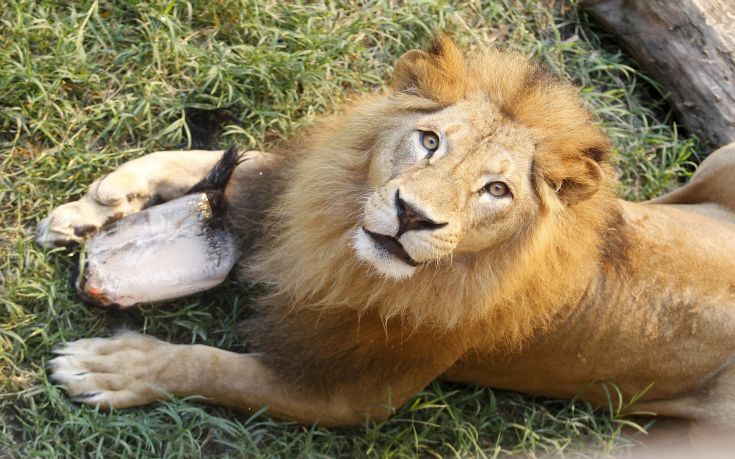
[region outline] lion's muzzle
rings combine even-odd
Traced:
[[[386,187],[376,192],[367,203],[362,227],[358,229],[354,240],[358,258],[368,262],[382,274],[394,278],[410,277],[421,263],[437,259],[444,254],[442,243],[446,238],[440,235],[451,229],[448,222],[437,220],[415,203],[415,199],[403,195],[398,187]]]
[[[371,231],[363,227],[363,231],[368,235],[379,249],[389,254],[411,266],[417,266],[418,264],[415,260],[414,261],[395,237],[379,234]]]
[[[395,197],[395,205],[399,224],[398,231],[395,237],[400,238],[405,232],[415,230],[433,230],[441,228],[447,225],[447,222],[439,223],[426,216],[423,212],[417,209],[405,201],[400,196],[400,190],[396,190]]]

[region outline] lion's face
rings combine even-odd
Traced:
[[[531,172],[535,145],[531,132],[523,126],[509,121],[480,93],[435,112],[407,114],[399,119],[382,135],[371,156],[368,183],[373,191],[365,202],[362,226],[356,230],[355,243],[358,257],[369,263],[381,274],[394,279],[406,278],[414,274],[420,264],[452,259],[452,255],[484,251],[501,244],[520,232],[525,224],[530,224],[538,210],[538,203],[532,189]]]
[[[373,309],[386,324],[390,318],[400,318],[410,324],[449,329],[476,319],[492,317],[514,329],[508,332],[516,337],[540,315],[530,297],[556,295],[541,278],[549,272],[558,277],[562,263],[576,263],[599,249],[600,235],[606,232],[615,181],[606,137],[580,99],[576,89],[519,55],[489,48],[466,58],[452,41],[440,34],[425,51],[411,50],[398,59],[387,91],[358,98],[347,109],[312,129],[302,143],[288,149],[291,166],[282,174],[283,190],[268,213],[266,239],[247,271],[270,284],[284,303],[322,310],[346,306],[366,313]],[[402,288],[391,288],[386,279],[397,280]]]

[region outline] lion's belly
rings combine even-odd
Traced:
[[[567,397],[578,395],[595,402],[605,402],[607,397],[601,385],[591,383],[603,381],[616,383],[628,400],[654,383],[644,398],[649,399],[674,397],[694,390],[716,375],[735,356],[735,225],[721,220],[711,219],[675,207],[624,203],[624,215],[631,242],[627,256],[626,269],[603,268],[590,290],[591,294],[577,305],[567,310],[551,330],[537,334],[517,354],[471,353],[446,373],[446,379],[556,397]]]
[[[593,344],[585,345],[584,336],[549,334],[535,339],[520,352],[512,355],[499,355],[471,356],[458,362],[442,376],[445,380],[560,398],[579,396],[583,399],[602,404],[606,404],[609,396],[615,397],[616,389],[608,383],[614,384],[621,392],[626,402],[647,390],[643,400],[675,398],[695,390],[704,383],[735,355],[733,348],[709,350],[707,342],[664,345],[642,344],[629,334],[618,340],[607,337]]]
[[[731,303],[729,317],[722,317],[719,327],[699,328],[711,318],[690,318],[696,325],[688,327],[683,319],[679,324],[668,323],[652,317],[635,320],[632,314],[613,325],[601,326],[598,319],[611,314],[609,310],[583,317],[575,314],[566,322],[553,330],[534,337],[518,353],[469,354],[443,375],[448,380],[553,397],[566,398],[577,396],[598,403],[606,403],[608,394],[615,395],[614,387],[600,383],[614,383],[627,401],[649,388],[643,399],[675,398],[695,390],[717,374],[735,355],[735,303]]]

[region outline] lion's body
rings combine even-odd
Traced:
[[[313,219],[314,231],[305,231],[304,237],[318,232],[321,253],[331,253],[336,265],[312,267],[304,275],[321,276],[335,298],[352,298],[348,301],[327,300],[314,314],[294,315],[290,322],[283,319],[293,312],[293,299],[268,304],[268,308],[288,305],[265,327],[252,331],[254,342],[270,350],[275,363],[293,380],[301,379],[315,387],[333,388],[333,382],[359,379],[370,386],[413,367],[432,366],[421,362],[422,358],[451,361],[461,349],[463,357],[446,370],[443,379],[562,398],[579,397],[605,406],[615,394],[611,382],[620,389],[625,403],[635,398],[656,403],[630,405],[628,409],[696,419],[714,429],[735,425],[734,406],[717,399],[717,408],[702,408],[719,375],[735,374],[735,211],[735,185],[728,183],[735,172],[722,162],[735,162],[735,145],[713,155],[698,173],[714,169],[721,182],[707,176],[713,190],[726,197],[722,202],[686,200],[680,189],[676,194],[684,203],[634,203],[602,197],[591,206],[605,205],[606,232],[592,225],[554,242],[565,244],[560,253],[539,253],[520,265],[520,272],[508,271],[518,292],[484,292],[482,286],[493,286],[486,277],[491,269],[474,260],[468,267],[458,255],[450,272],[427,272],[398,287],[381,279],[365,278],[348,253],[338,252],[345,228],[335,228],[335,234],[315,230],[334,216],[357,211],[353,209],[315,208],[306,213]],[[443,306],[453,307],[440,322],[460,321],[459,328],[427,327],[422,316],[415,318],[416,331],[384,328],[395,308],[376,314],[385,303],[393,304],[409,300],[435,313]],[[324,313],[333,307],[353,309],[353,305],[363,305],[373,300],[375,309],[360,310],[362,315]],[[412,356],[404,367],[394,349]],[[279,258],[299,269],[295,256]],[[465,298],[457,287],[465,283],[471,286]],[[499,298],[514,310],[499,312]],[[681,399],[697,393],[694,402],[680,405]],[[251,273],[251,260],[246,260],[245,273]],[[307,209],[303,196],[297,205]],[[304,174],[304,185],[311,180]],[[356,199],[343,200],[355,205]]]
[[[628,259],[618,266],[601,266],[579,303],[561,313],[552,327],[533,336],[520,352],[510,355],[491,352],[480,356],[463,359],[448,372],[447,379],[564,398],[580,395],[586,399],[605,405],[609,396],[617,397],[609,384],[607,395],[601,385],[592,382],[615,383],[628,402],[639,393],[643,399],[663,402],[652,412],[689,417],[686,411],[664,409],[666,402],[695,394],[704,396],[718,376],[733,371],[735,318],[735,224],[709,217],[672,205],[622,203]],[[654,385],[642,395],[649,384]],[[731,416],[726,423],[734,423]]]
[[[256,354],[238,356],[211,348],[187,348],[127,335],[104,342],[78,341],[54,361],[55,377],[86,402],[108,406],[130,406],[163,398],[150,387],[161,387],[177,395],[205,395],[215,402],[250,411],[266,404],[273,415],[309,423],[346,424],[387,415],[384,405],[398,406],[436,377],[560,397],[580,395],[598,403],[605,399],[598,382],[615,382],[628,400],[654,383],[638,405],[664,414],[687,417],[717,428],[735,429],[735,374],[731,364],[735,348],[735,230],[734,147],[708,158],[690,185],[652,204],[626,203],[615,198],[615,180],[604,135],[578,101],[575,91],[520,57],[491,51],[468,64],[452,43],[440,38],[430,54],[410,51],[397,64],[391,94],[367,98],[306,135],[306,141],[278,156],[255,152],[237,169],[227,194],[235,224],[251,254],[243,259],[243,274],[266,285],[271,291],[249,327]],[[81,223],[100,222],[120,213],[120,199],[108,199],[113,179],[126,196],[176,195],[217,161],[217,153],[188,154],[164,152],[132,162],[94,186],[87,197],[59,209],[39,227],[39,241],[68,241]],[[136,366],[110,384],[110,376],[87,372],[88,361],[102,367]],[[189,164],[190,172],[174,176],[163,172],[172,164]],[[156,359],[173,360],[172,354],[188,363],[173,370]],[[147,172],[143,193],[119,183],[138,183]],[[127,201],[122,213],[130,213],[146,204]]]
[[[649,203],[620,202],[624,222],[620,228],[625,237],[627,257],[618,266],[601,266],[587,293],[575,307],[565,310],[550,329],[533,336],[521,351],[511,355],[492,353],[461,360],[445,376],[451,380],[564,398],[578,396],[605,405],[614,393],[611,386],[591,383],[615,383],[627,401],[642,394],[641,402],[627,408],[695,420],[710,430],[733,431],[735,419],[735,237],[735,143],[712,154],[700,167],[690,184]]]

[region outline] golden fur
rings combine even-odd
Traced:
[[[250,344],[257,354],[236,354],[205,346],[177,346],[137,334],[69,343],[51,363],[55,379],[81,402],[108,407],[135,406],[173,395],[206,397],[208,401],[251,412],[267,405],[269,414],[309,424],[342,425],[384,417],[437,377],[557,397],[575,397],[593,382],[614,381],[626,400],[655,385],[631,408],[691,419],[711,429],[735,430],[735,182],[735,144],[717,151],[701,165],[690,184],[650,204],[617,200],[607,140],[570,85],[552,76],[520,55],[489,49],[466,60],[450,39],[440,35],[427,51],[410,50],[398,61],[388,93],[360,98],[343,113],[323,121],[278,155],[253,151],[236,171],[226,195],[245,247],[256,247],[242,262],[242,276],[263,283],[268,292],[249,328]],[[82,200],[61,206],[39,225],[38,240],[49,245],[79,240],[75,230],[139,210],[144,205],[125,196],[178,196],[191,187],[221,155],[214,152],[158,152],[131,162],[95,183]],[[581,394],[588,400],[604,404],[606,395],[598,386]],[[506,193],[489,193],[492,183],[505,183]],[[430,150],[422,139],[429,133],[440,146]]]
[[[459,344],[469,341],[489,348],[500,344],[515,346],[542,325],[578,291],[580,266],[596,264],[596,257],[589,257],[610,241],[619,212],[614,196],[615,179],[608,161],[608,142],[569,84],[559,81],[522,56],[490,49],[467,64],[451,40],[440,36],[429,52],[411,51],[399,61],[394,75],[391,94],[361,99],[345,112],[323,123],[288,159],[295,162],[284,177],[285,188],[272,210],[268,237],[260,254],[247,262],[246,275],[269,285],[274,295],[262,312],[269,325],[251,333],[259,348],[293,373],[328,374],[319,362],[329,362],[330,368],[368,353],[367,358],[386,360],[384,350],[347,355],[339,340],[374,341],[377,333],[385,340],[404,340],[413,333],[448,335]],[[373,275],[354,255],[350,234],[360,223],[368,188],[367,179],[372,149],[387,126],[399,123],[412,112],[438,109],[466,97],[482,97],[480,104],[496,104],[507,118],[532,129],[536,143],[533,174],[539,203],[537,214],[502,247],[423,265],[412,278],[397,282]],[[567,207],[550,196],[550,185],[561,188],[558,194],[576,203]],[[591,161],[598,165],[605,175],[588,172]],[[364,325],[370,321],[381,322],[380,333]],[[314,350],[305,366],[305,347]],[[373,368],[376,364],[360,364],[353,368]],[[624,256],[613,251],[611,257]]]

